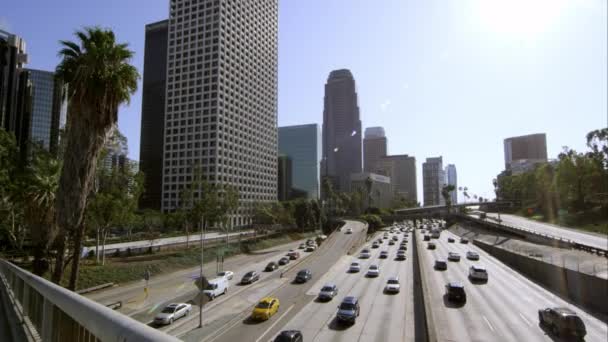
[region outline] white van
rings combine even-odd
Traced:
[[[207,288],[202,292],[205,294],[212,300],[219,295],[226,294],[228,290],[229,284],[228,279],[224,277],[214,278],[216,279],[209,280],[209,284]]]

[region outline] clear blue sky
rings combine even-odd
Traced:
[[[442,155],[445,163],[456,163],[460,185],[467,185],[472,193],[488,197],[493,196],[491,181],[503,168],[503,139],[512,136],[541,132],[547,133],[549,156],[554,158],[564,145],[584,150],[584,136],[588,131],[608,126],[607,91],[607,1],[601,0],[280,0],[279,73],[279,125],[322,122],[323,86],[330,69],[349,68],[356,78],[363,126],[384,126],[389,140],[389,153],[414,155],[418,160],[418,200],[422,201],[421,164],[426,157]],[[0,13],[0,26],[26,39],[30,62],[29,67],[52,70],[57,63],[58,39],[72,39],[73,30],[89,24],[113,28],[120,40],[129,42],[136,54],[133,62],[141,72],[143,60],[144,24],[167,18],[169,0],[57,0],[51,1],[7,0]],[[141,92],[136,92],[130,105],[120,110],[119,127],[128,137],[131,158],[138,159],[139,151]]]

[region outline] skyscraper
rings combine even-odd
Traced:
[[[293,165],[292,160],[289,156],[285,155],[278,155],[278,201],[285,201],[290,199],[293,185],[292,179],[293,171]]]
[[[198,168],[210,183],[231,185],[239,190],[239,208],[230,219],[232,224],[240,225],[248,223],[254,203],[277,200],[277,75],[278,53],[278,0],[231,1],[227,0],[170,0],[170,6],[165,123],[164,141],[162,209],[169,212],[178,206],[180,188],[192,181],[194,171]]]
[[[31,115],[29,131],[29,140],[42,146],[46,149],[53,151],[57,148],[59,137],[59,130],[65,126],[67,113],[67,101],[63,96],[63,83],[60,79],[56,77],[54,72],[30,69],[24,69],[29,73],[29,77],[32,87],[32,98]]]
[[[292,161],[292,186],[295,193],[305,192],[307,198],[313,199],[317,199],[319,195],[319,172],[320,150],[320,130],[317,124],[278,127],[278,139],[279,153],[288,156]]]
[[[451,203],[453,204],[457,204],[457,186],[458,188],[457,181],[457,172],[456,168],[454,164],[448,164],[445,169],[445,178],[446,176],[445,183],[448,185],[452,185],[454,186],[454,190],[450,193]]]
[[[354,77],[348,69],[340,69],[331,72],[325,85],[324,109],[323,118],[323,159],[322,174],[329,177],[334,188],[338,191],[346,192],[350,190],[350,175],[354,173],[361,173],[362,168],[361,124]]]
[[[505,169],[509,170],[513,164],[524,162],[535,164],[536,163],[547,162],[546,134],[542,133],[528,135],[508,138],[504,140]]]
[[[374,172],[377,163],[382,157],[387,155],[387,141],[383,127],[370,127],[366,128],[363,142],[364,168],[364,172]]]
[[[373,168],[372,172],[386,176],[390,178],[394,195],[398,200],[405,199],[406,201],[416,203],[417,201],[416,168],[416,161],[414,156],[410,156],[406,155],[393,155],[381,157],[376,163],[375,168]]]
[[[440,194],[445,181],[444,171],[442,164],[442,157],[435,157],[433,158],[427,158],[423,165],[423,192],[424,196],[423,200],[424,206],[439,205],[445,202]]]
[[[161,206],[163,161],[164,122],[165,110],[166,80],[167,67],[168,19],[159,22],[148,24],[145,29],[145,45],[142,96],[141,129],[140,152],[140,168],[144,175],[144,190],[140,202],[141,207],[159,210]]]

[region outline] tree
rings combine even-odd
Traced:
[[[21,172],[17,169],[18,156],[18,150],[15,136],[0,127],[0,244],[21,250],[22,245],[27,231],[23,221],[23,203],[17,175]],[[0,58],[5,57],[0,53]],[[0,43],[4,41],[0,40]],[[7,241],[7,243],[2,242]]]
[[[68,109],[67,132],[64,160],[57,195],[57,208],[56,222],[60,230],[57,242],[57,253],[56,264],[52,279],[55,283],[59,283],[63,275],[66,244],[66,239],[71,236],[75,253],[72,266],[69,288],[73,290],[77,281],[84,228],[83,221],[86,202],[95,174],[98,157],[111,130],[117,124],[118,108],[122,103],[129,102],[131,95],[136,91],[139,75],[135,67],[129,64],[133,54],[126,44],[117,43],[113,32],[99,27],[90,27],[76,33],[79,43],[68,41],[61,41],[62,49],[58,52],[62,59],[55,73],[67,83]]]
[[[372,206],[372,192],[373,180],[368,176],[365,181],[366,195],[367,193],[368,203],[368,208]]]

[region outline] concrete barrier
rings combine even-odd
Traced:
[[[420,260],[420,254],[417,242],[417,230],[412,231],[413,247],[413,284],[415,323],[415,341],[421,341],[436,342],[437,338],[434,314],[433,316],[432,305],[430,299],[429,286],[427,280],[424,275],[428,272],[426,264],[421,265]]]
[[[608,317],[608,280],[555,265],[539,260],[474,239],[474,244],[510,267],[557,295],[587,310]]]

